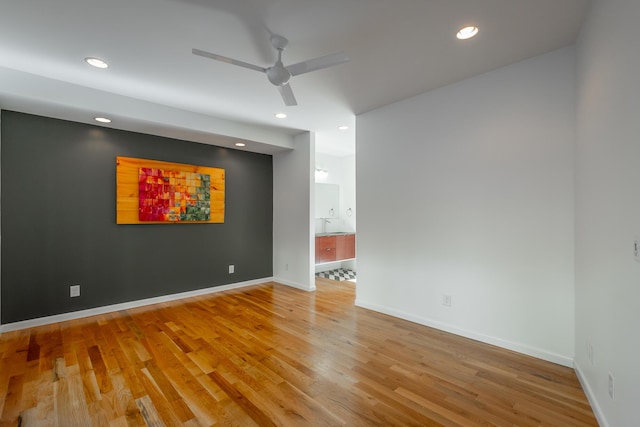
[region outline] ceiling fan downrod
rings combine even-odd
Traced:
[[[287,84],[291,77],[291,73],[284,66],[281,59],[283,48],[278,48],[278,58],[274,66],[268,68],[266,72],[268,78],[271,83],[277,86],[281,86]]]

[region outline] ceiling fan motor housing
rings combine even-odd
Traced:
[[[277,62],[274,66],[267,69],[266,72],[268,78],[271,83],[277,86],[281,86],[287,84],[291,77],[291,73],[283,66],[282,62]]]

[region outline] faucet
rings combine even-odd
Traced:
[[[325,234],[326,232],[326,224],[330,223],[330,220],[327,218],[322,218],[322,233]]]

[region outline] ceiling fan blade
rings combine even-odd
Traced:
[[[261,72],[266,72],[266,68],[261,67],[241,61],[230,58],[198,49],[192,48],[192,54],[212,59],[231,64],[254,70]]]
[[[287,66],[286,67],[292,76],[298,75],[325,68],[347,62],[350,59],[342,52],[338,52],[298,63]]]
[[[294,106],[298,105],[295,97],[292,90],[291,86],[288,83],[281,86],[277,86],[280,93],[285,104],[285,105],[290,106]]]

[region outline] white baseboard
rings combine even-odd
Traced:
[[[459,328],[445,323],[421,317],[389,308],[380,306],[356,299],[355,304],[357,306],[386,314],[416,323],[461,336],[514,351],[520,353],[541,359],[572,368],[574,363],[572,358],[557,354],[523,344],[502,339]]]
[[[212,287],[179,293],[156,297],[111,305],[60,314],[16,322],[0,325],[0,333],[30,328],[69,320],[73,320],[86,317],[155,304],[208,294],[260,284],[273,281],[272,277],[265,278]]]
[[[279,278],[275,277],[277,278],[273,278],[273,281],[282,284],[302,290],[310,292],[317,290],[314,282],[310,287],[299,283]]]
[[[580,367],[576,361],[574,361],[574,369],[577,375],[578,379],[587,398],[589,402],[600,427],[609,427],[609,423],[605,419],[603,412],[596,398],[594,393],[582,371]]]
[[[320,264],[315,264],[314,268],[315,272],[316,273],[326,271],[328,271],[339,268],[342,266],[342,261],[337,261],[339,262],[332,262]]]

